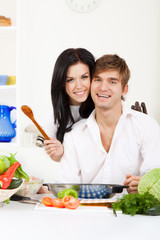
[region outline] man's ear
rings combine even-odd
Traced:
[[[123,91],[123,95],[126,95],[128,92],[128,84],[126,84],[124,90]]]

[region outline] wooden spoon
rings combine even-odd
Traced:
[[[23,105],[22,104],[21,109],[25,115],[29,117],[33,122],[38,129],[46,140],[50,140],[50,139],[41,127],[36,121],[34,118],[33,112],[32,112],[31,108],[26,105]]]

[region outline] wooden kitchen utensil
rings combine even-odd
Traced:
[[[35,119],[32,111],[31,108],[26,105],[22,105],[21,108],[21,109],[25,115],[29,117],[41,133],[46,140],[49,140],[50,139],[41,127],[37,122]]]

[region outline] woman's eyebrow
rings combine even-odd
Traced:
[[[84,72],[86,73],[82,74],[82,76],[90,73],[88,72]]]
[[[89,74],[89,72],[86,72],[81,75],[82,76],[83,76],[87,74]],[[68,78],[73,78],[75,77],[67,76],[65,77]]]
[[[65,77],[68,78],[72,78],[74,77],[68,76]]]

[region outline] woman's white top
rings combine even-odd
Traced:
[[[58,123],[54,123],[54,115],[53,108],[51,108],[49,112],[48,112],[44,121],[44,122],[43,126],[44,130],[49,137],[52,138],[56,138],[56,135],[58,127]],[[71,113],[75,122],[77,122],[82,119],[79,113],[79,110],[80,106],[76,106],[70,105]]]

